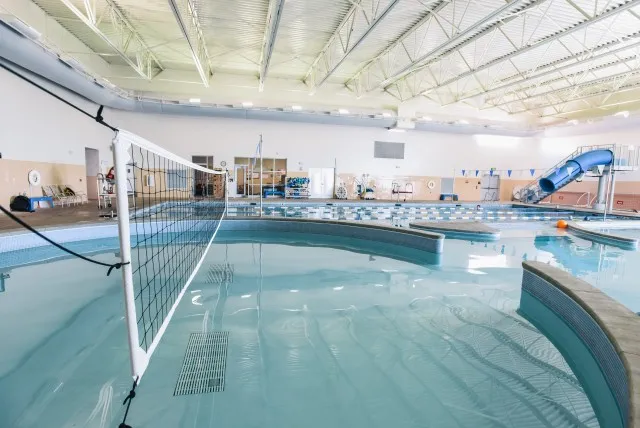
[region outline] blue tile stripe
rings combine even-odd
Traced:
[[[629,395],[627,374],[622,361],[606,334],[594,319],[575,301],[549,282],[530,271],[524,269],[522,288],[549,308],[569,325],[588,348],[599,365],[616,400],[625,420],[628,420],[630,399]]]

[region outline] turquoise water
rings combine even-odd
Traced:
[[[318,247],[302,235],[287,235],[287,240],[268,234],[253,235],[256,242],[217,240],[178,308],[138,390],[128,421],[133,427],[361,427],[595,427],[599,425],[587,398],[564,359],[547,339],[516,313],[520,292],[522,250],[530,257],[548,257],[550,248],[537,249],[532,235],[540,232],[534,229],[518,230],[505,226],[506,238],[495,246],[448,239],[440,266],[423,253],[404,250],[399,260],[381,255],[377,245],[360,241],[358,252],[339,248],[341,243],[331,240]],[[122,403],[130,384],[119,276],[105,277],[105,271],[74,259],[13,268],[0,299],[0,427],[114,427],[121,421]],[[201,395],[172,396],[190,332],[229,331],[225,391]],[[112,252],[95,256],[104,261],[114,261]],[[234,275],[218,275],[221,266],[232,270]],[[343,243],[354,248],[353,241]]]
[[[513,265],[525,260],[536,260],[562,268],[579,278],[598,288],[635,312],[640,312],[640,292],[637,286],[640,275],[640,251],[625,250],[612,246],[596,243],[576,236],[566,231],[555,228],[553,222],[538,222],[540,223],[519,224],[497,223],[492,226],[501,229],[501,240],[490,244],[468,242],[463,244],[469,248],[482,248],[489,260],[504,264]],[[465,253],[469,250],[461,250]]]

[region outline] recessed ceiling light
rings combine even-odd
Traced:
[[[630,114],[629,111],[622,111],[615,113],[614,116],[620,116],[626,118],[628,118]]]
[[[249,108],[253,106],[253,103],[249,101],[245,102],[242,102],[242,106],[245,108]]]
[[[191,103],[200,103],[201,101],[201,99],[199,98],[190,98],[189,101]]]
[[[302,106],[298,105],[292,105],[292,110],[297,111],[298,111],[302,110]]]
[[[387,112],[384,112],[383,111],[382,116],[387,118],[392,116],[391,113]]]
[[[349,111],[347,109],[341,108],[339,110],[338,108],[338,113],[341,114],[349,114]]]

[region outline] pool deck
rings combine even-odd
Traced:
[[[606,295],[598,289],[560,269],[538,262],[523,262],[523,269],[533,274],[571,299],[573,303],[586,312],[604,333],[622,362],[624,369],[624,373],[609,373],[610,375],[626,377],[628,387],[625,395],[628,402],[628,415],[625,427],[630,428],[640,427],[640,342],[637,335],[640,330],[640,317],[620,303]],[[581,324],[574,315],[568,318]],[[569,308],[563,310],[573,313]],[[603,343],[597,346],[602,349]],[[600,361],[606,365],[608,361]],[[598,355],[597,350],[593,355]]]
[[[90,203],[80,205],[39,209],[32,213],[22,212],[13,212],[14,215],[35,228],[42,228],[46,227],[98,223],[103,222],[112,224],[113,220],[101,217],[100,214],[110,211],[112,209],[98,209],[97,203],[90,202]],[[4,214],[0,213],[0,232],[6,232],[23,229],[20,225]],[[115,204],[113,209],[115,210]]]

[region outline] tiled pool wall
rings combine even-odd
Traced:
[[[574,299],[565,293],[541,274],[539,269],[559,272],[565,283],[582,282],[557,268],[552,268],[540,263],[525,262],[522,280],[522,289],[519,313],[530,321],[551,340],[563,355],[587,392],[602,427],[613,428],[624,428],[629,427],[630,404],[629,381],[623,361],[606,333],[594,318]]]

